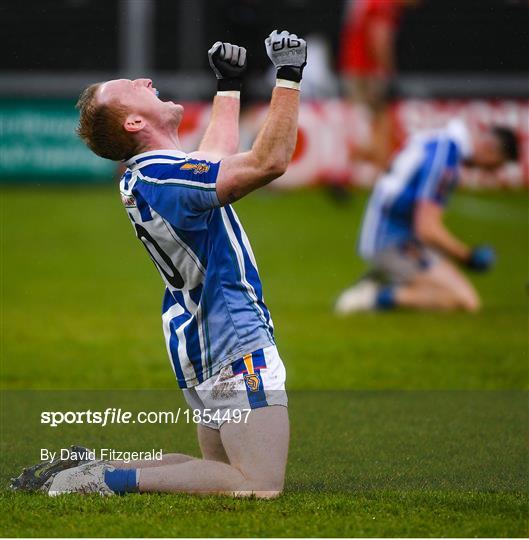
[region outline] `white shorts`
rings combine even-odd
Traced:
[[[184,396],[188,405],[193,411],[201,424],[214,429],[219,429],[224,422],[237,422],[244,421],[253,409],[274,405],[287,406],[288,402],[285,387],[286,371],[276,346],[270,346],[250,353],[226,366],[212,377],[193,387],[183,389]]]
[[[409,241],[399,245],[389,247],[379,252],[372,257],[370,261],[373,271],[384,281],[396,284],[404,284],[409,282],[414,279],[416,275],[432,267],[440,260],[440,256],[432,249],[416,241]]]

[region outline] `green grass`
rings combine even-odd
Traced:
[[[356,494],[286,494],[280,500],[266,502],[207,498],[197,500],[187,496],[142,495],[110,500],[93,497],[74,496],[50,501],[43,496],[5,495],[2,502],[9,514],[2,533],[9,536],[69,536],[119,537],[124,536],[152,537],[227,536],[242,537],[265,536],[281,537],[316,536],[372,537],[385,536],[461,537],[470,536],[522,536],[526,535],[527,503],[520,495],[509,494],[457,493],[453,494],[424,492],[400,493],[373,492]]]
[[[529,532],[527,394],[529,372],[527,333],[528,226],[526,193],[464,194],[456,197],[448,215],[449,225],[470,243],[489,242],[498,249],[498,266],[488,275],[470,276],[482,296],[484,309],[477,315],[399,312],[335,319],[330,310],[334,297],[364,269],[353,250],[366,195],[356,193],[350,206],[339,209],[318,192],[259,193],[236,205],[253,245],[275,324],[279,349],[287,366],[291,405],[292,441],[285,495],[270,502],[182,496],[131,496],[110,499],[67,497],[57,499],[8,493],[6,479],[25,464],[38,461],[38,448],[75,442],[116,444],[125,448],[155,447],[197,453],[192,427],[82,431],[78,425],[54,431],[38,425],[38,413],[47,402],[53,410],[80,409],[82,403],[182,406],[166,355],[160,324],[162,286],[159,276],[134,237],[115,188],[33,188],[2,191],[2,367],[3,403],[1,477],[2,534],[9,536],[526,536]]]

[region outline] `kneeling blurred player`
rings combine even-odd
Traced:
[[[450,194],[457,184],[459,167],[462,162],[478,167],[494,169],[508,161],[518,159],[517,139],[509,129],[497,127],[478,132],[471,132],[461,120],[452,120],[444,130],[421,133],[412,137],[405,147],[395,158],[389,171],[382,175],[372,193],[364,217],[359,242],[359,255],[371,265],[370,271],[353,286],[345,290],[336,301],[335,312],[342,315],[370,309],[390,309],[400,306],[408,308],[478,311],[481,301],[473,286],[459,270],[455,263],[475,271],[486,271],[493,265],[495,257],[492,247],[482,246],[470,248],[447,229],[443,222],[443,213]]]

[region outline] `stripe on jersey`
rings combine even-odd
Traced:
[[[193,317],[184,300],[183,295],[178,295],[178,291],[174,291],[169,295],[176,296],[174,303],[162,317],[164,324],[164,331],[168,345],[168,349],[180,387],[187,387],[185,381],[197,379],[199,382],[203,382],[202,350],[195,337],[191,337],[191,342],[189,346],[187,341],[189,336],[188,328],[194,325],[195,335],[198,335],[197,322],[197,318]]]
[[[370,257],[374,255],[384,232],[384,213],[390,211],[391,206],[404,191],[422,165],[424,157],[424,146],[419,142],[411,144],[397,156],[389,172],[382,177],[376,184],[368,204],[363,220],[359,245],[359,252],[364,257]]]
[[[201,265],[203,269],[207,268],[209,255],[207,242],[203,241],[207,236],[207,231],[201,231],[201,236],[198,235],[197,231],[189,231],[182,229],[176,227],[162,217],[166,223],[168,227],[170,227],[173,233],[177,235],[181,242],[191,251],[190,256],[194,257],[197,261],[197,265]]]
[[[197,379],[200,384],[204,379],[204,372],[207,368],[205,361],[205,346],[202,327],[202,306],[195,303],[192,299],[188,291],[175,291],[171,292],[179,304],[182,305],[192,318],[181,331],[185,337],[186,347],[185,346],[186,357],[179,357],[183,359],[188,358],[192,365]]]
[[[196,189],[206,191],[216,191],[216,183],[206,184],[202,182],[198,182],[194,181],[178,179],[161,180],[156,178],[145,176],[138,172],[137,177],[138,181],[148,184],[157,185],[170,185],[183,187],[191,189]]]
[[[196,265],[198,270],[205,276],[206,270],[199,257],[195,252],[181,237],[182,236],[180,232],[177,232],[176,228],[171,225],[164,217],[158,214],[164,223],[167,229],[171,236],[186,252]]]
[[[430,198],[434,190],[437,183],[441,176],[443,171],[447,164],[447,160],[450,148],[450,141],[447,137],[442,139],[437,141],[436,140],[434,153],[428,161],[427,166],[431,165],[429,173],[423,185],[420,193],[420,197],[425,198]]]
[[[122,179],[123,184],[123,188],[126,190],[130,189],[129,188],[128,184],[132,177],[132,172],[129,170],[127,170],[123,176]]]
[[[170,294],[167,302],[168,293],[166,291],[166,298],[164,298],[164,312],[162,316],[164,336],[165,336],[166,346],[173,370],[180,386],[185,385],[186,376],[182,370],[179,354],[179,341],[176,333],[172,331],[172,328],[177,327],[184,323],[188,319],[188,315],[184,310],[174,299]]]
[[[165,181],[181,181],[196,182],[202,185],[210,185],[215,183],[217,175],[212,173],[218,168],[218,164],[210,162],[192,160],[184,160],[177,164],[173,163],[161,163],[158,161],[148,164],[147,162],[138,169],[142,176],[153,178],[162,183]],[[208,168],[200,173],[196,173],[195,165],[207,163]]]
[[[176,161],[185,161],[187,157],[181,156],[183,157],[172,156],[164,154],[160,154],[156,155],[150,155],[141,157],[136,159],[134,163],[144,163],[151,160],[155,160],[158,162],[162,162],[173,163]]]
[[[149,160],[156,159],[165,159],[173,161],[186,161],[187,156],[184,152],[176,150],[155,150],[153,151],[145,152],[138,155],[126,161],[125,160],[125,165],[133,170],[137,168],[139,163],[145,162]]]
[[[375,192],[373,193],[372,198],[369,202],[364,216],[359,245],[359,251],[362,256],[366,257],[370,257],[374,254],[376,246],[376,238],[382,216],[382,210],[383,206],[381,197],[377,197]]]
[[[150,159],[138,165],[136,170],[141,171],[148,168],[153,165],[163,165],[174,166],[178,163],[177,171],[187,161],[183,158],[178,160],[161,159],[157,159]],[[152,174],[146,172],[147,176],[152,176]]]
[[[229,205],[226,210],[233,227],[238,242],[245,249],[242,249],[243,256],[247,280],[251,285],[257,299],[258,299],[257,308],[260,314],[264,316],[269,337],[273,340],[273,336],[269,329],[269,325],[273,329],[270,314],[263,300],[262,287],[261,282],[259,278],[257,266],[249,241],[239,220],[234,210]]]
[[[206,379],[213,375],[213,360],[211,354],[211,343],[209,333],[208,317],[209,315],[209,307],[207,303],[206,295],[205,294],[200,303],[202,310],[203,315],[201,321],[202,330],[203,338],[205,345],[205,368],[206,366],[205,377]]]
[[[138,190],[133,190],[132,193],[136,201],[136,205],[141,216],[142,222],[147,222],[153,220],[153,218],[150,207],[141,194]]]
[[[260,304],[261,309],[264,313],[267,323],[272,328],[272,335],[274,328],[272,319],[269,311],[265,304],[261,281],[259,277],[257,264],[249,240],[241,223],[235,211],[231,207],[227,207],[231,217],[235,221],[237,235],[245,249],[245,258],[248,258],[248,275],[258,296],[262,301]]]
[[[229,240],[236,258],[237,265],[239,270],[239,277],[241,282],[250,301],[250,304],[263,323],[263,325],[267,332],[270,339],[273,340],[265,315],[259,304],[260,304],[256,291],[253,285],[248,281],[246,272],[244,250],[238,239],[227,211],[227,207],[221,207],[220,210],[224,225],[227,232]]]

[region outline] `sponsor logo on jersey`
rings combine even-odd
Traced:
[[[245,382],[248,388],[251,392],[255,392],[259,391],[260,387],[260,380],[257,374],[253,373],[249,374],[245,374],[244,377]]]
[[[136,205],[136,200],[134,196],[130,194],[127,194],[121,193],[121,197],[123,205],[127,208],[134,208],[138,205]]]
[[[207,163],[200,162],[202,163],[185,163],[185,164],[181,166],[181,170],[193,170],[193,174],[201,174],[206,172],[209,171],[210,167]]]

